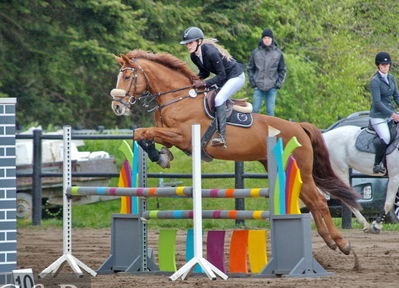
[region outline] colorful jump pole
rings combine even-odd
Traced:
[[[151,197],[192,197],[193,193],[193,187],[188,186],[170,187],[141,187],[137,188],[119,187],[101,187],[79,186],[68,187],[67,192],[73,196],[91,195],[112,196],[128,196]],[[255,188],[253,189],[201,189],[201,196],[204,198],[264,198],[269,196],[269,188]]]
[[[270,216],[270,211],[257,210],[253,211],[249,210],[202,210],[202,219],[253,219],[257,220],[268,219]],[[145,219],[192,219],[194,214],[193,210],[164,210],[160,211],[156,210],[151,210],[144,213],[142,217]]]

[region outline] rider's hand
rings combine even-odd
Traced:
[[[206,87],[206,82],[202,80],[193,80],[193,87],[197,89],[202,89]]]
[[[391,117],[395,122],[399,122],[399,114],[398,114],[394,112],[391,116]]]

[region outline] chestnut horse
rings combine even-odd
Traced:
[[[134,131],[134,140],[139,141],[153,140],[162,145],[162,156],[172,160],[173,156],[167,148],[174,146],[188,153],[191,153],[191,127],[193,123],[200,123],[202,136],[212,121],[204,112],[203,103],[204,91],[188,92],[192,87],[192,81],[199,78],[187,66],[185,62],[167,53],[152,54],[141,50],[135,50],[119,57],[115,56],[121,67],[119,74],[116,88],[111,91],[113,112],[118,115],[128,115],[134,103],[142,101],[147,107],[152,101],[156,106],[150,110],[155,111],[155,127],[139,128]],[[331,249],[339,248],[344,254],[350,254],[351,248],[349,243],[344,240],[342,234],[334,225],[326,200],[318,189],[331,196],[339,199],[349,207],[360,208],[356,200],[358,196],[354,191],[335,176],[329,161],[329,155],[320,132],[315,126],[309,123],[296,123],[270,116],[258,114],[252,114],[254,119],[252,126],[248,128],[227,125],[226,132],[227,148],[209,146],[205,147],[206,152],[212,157],[217,159],[243,161],[259,161],[267,169],[266,140],[269,125],[281,131],[279,135],[285,145],[294,135],[302,146],[296,149],[293,154],[301,171],[303,183],[300,198],[312,214],[319,234]],[[168,165],[163,163],[164,167]]]

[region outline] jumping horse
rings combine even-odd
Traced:
[[[352,168],[364,174],[376,176],[385,176],[379,175],[373,173],[374,159],[374,152],[375,150],[373,141],[377,141],[375,133],[368,131],[366,127],[348,126],[338,127],[322,134],[329,151],[331,165],[336,175],[346,183],[349,184],[349,168]],[[355,208],[350,208],[357,219],[363,226],[363,231],[371,233],[378,233],[382,230],[385,219],[388,215],[391,217],[398,217],[396,214],[399,209],[399,202],[395,202],[395,198],[399,196],[398,187],[399,189],[399,156],[398,143],[399,141],[397,137],[393,137],[393,141],[387,149],[387,154],[385,158],[385,164],[388,174],[388,183],[385,202],[384,209],[370,225],[362,214]],[[399,135],[397,125],[392,125],[393,131],[391,135]],[[394,212],[393,209],[394,205],[396,206]]]
[[[200,123],[202,136],[211,123],[211,119],[204,110],[204,91],[192,91],[193,80],[199,77],[188,68],[185,62],[167,53],[154,54],[139,50],[134,50],[120,57],[114,56],[121,66],[118,76],[116,88],[111,91],[112,101],[112,109],[117,116],[129,115],[134,104],[142,102],[146,107],[154,102],[153,110],[156,126],[147,128],[139,128],[134,131],[134,139],[145,146],[152,141],[163,145],[160,153],[162,161],[157,160],[163,167],[167,167],[169,161],[173,159],[173,154],[167,149],[174,146],[189,154],[191,150],[191,124]],[[341,232],[335,227],[325,198],[318,189],[331,196],[339,199],[349,207],[359,209],[358,196],[354,191],[334,174],[329,161],[329,156],[321,133],[312,123],[296,123],[270,116],[258,114],[253,114],[253,125],[249,128],[227,125],[226,130],[227,148],[207,145],[204,149],[209,156],[217,159],[243,161],[258,161],[267,169],[267,145],[265,140],[268,135],[268,125],[270,125],[281,132],[278,136],[282,138],[284,146],[294,135],[302,146],[296,149],[293,154],[301,171],[303,183],[300,198],[312,214],[319,234],[330,248],[334,250],[338,247],[346,255],[350,254],[352,249],[349,242],[344,239]]]

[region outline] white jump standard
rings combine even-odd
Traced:
[[[193,209],[194,213],[193,218],[194,248],[194,257],[171,276],[168,278],[174,281],[181,277],[184,280],[193,270],[196,264],[199,264],[210,279],[215,280],[217,275],[225,280],[229,277],[203,257],[202,241],[203,237],[202,232],[202,211],[201,180],[201,144],[200,125],[195,123],[192,127],[192,135],[193,139],[192,144],[192,159],[193,199]]]
[[[72,255],[72,214],[71,216],[72,199],[67,196],[67,188],[72,185],[71,164],[71,126],[63,126],[63,133],[64,157],[63,166],[63,255],[40,273],[38,278],[43,278],[50,274],[55,277],[66,261],[70,265],[76,275],[83,278],[83,273],[81,268],[94,277],[98,274],[78,259]]]

